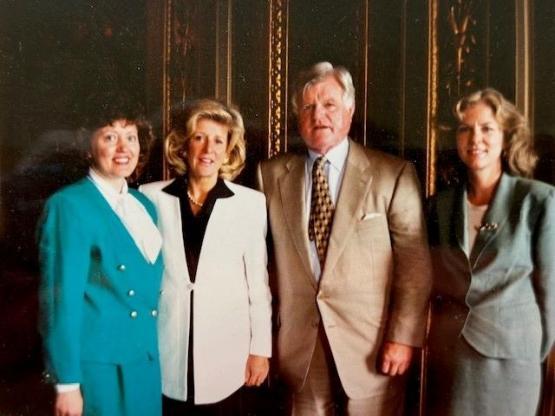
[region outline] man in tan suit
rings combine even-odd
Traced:
[[[299,132],[308,150],[302,154],[286,154],[261,164],[258,170],[258,186],[266,194],[273,245],[274,274],[272,283],[276,306],[278,372],[291,390],[291,415],[331,415],[340,403],[346,415],[397,415],[403,412],[405,374],[413,355],[413,349],[423,343],[426,311],[431,282],[430,268],[418,179],[411,164],[389,155],[362,147],[348,138],[354,110],[354,88],[351,76],[346,69],[325,62],[317,64],[301,75],[292,103],[298,119]],[[331,217],[328,226],[326,216]]]

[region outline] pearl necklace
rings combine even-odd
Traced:
[[[187,195],[190,202],[194,205],[200,208],[202,208],[204,204],[196,200],[190,192],[191,191],[187,190]]]

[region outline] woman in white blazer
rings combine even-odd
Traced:
[[[143,185],[140,189],[157,207],[158,224],[163,237],[163,254],[166,261],[159,310],[159,338],[162,373],[163,415],[235,415],[241,413],[240,390],[243,385],[259,386],[267,376],[271,351],[271,297],[268,283],[266,241],[266,210],[264,194],[229,182],[243,169],[245,158],[244,123],[238,112],[216,101],[202,100],[188,104],[173,120],[173,129],[166,139],[164,147],[167,163],[179,176],[172,180]]]

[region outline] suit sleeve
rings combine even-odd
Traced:
[[[81,383],[80,357],[81,341],[81,328],[84,294],[90,263],[90,235],[84,231],[84,221],[80,219],[79,208],[75,202],[58,194],[48,201],[39,228],[39,250],[41,270],[41,281],[39,293],[40,311],[40,331],[42,335],[45,353],[46,370],[56,383]]]
[[[268,282],[266,241],[267,223],[265,200],[262,194],[257,193],[253,211],[251,217],[250,236],[244,256],[245,270],[248,288],[249,302],[249,311],[251,327],[251,335],[250,354],[271,357],[271,296]]]
[[[388,211],[389,230],[392,243],[393,255],[393,278],[390,302],[390,310],[385,340],[412,346],[421,346],[424,339],[429,297],[432,283],[431,274],[431,266],[419,183],[414,168],[408,162],[402,169],[398,178]]]
[[[261,191],[259,192],[264,192],[264,185],[262,173],[261,163],[258,163],[256,173],[255,185],[257,190]]]
[[[534,252],[536,265],[534,273],[537,301],[542,314],[543,336],[541,353],[543,358],[547,357],[555,341],[555,191],[551,191],[545,201],[542,212],[539,218],[539,222],[535,231],[535,245]]]

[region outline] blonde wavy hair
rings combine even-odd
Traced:
[[[514,105],[510,102],[498,91],[492,88],[487,88],[472,93],[460,99],[454,109],[455,116],[460,123],[462,121],[464,113],[468,108],[477,104],[482,103],[490,107],[498,124],[502,128],[504,135],[504,150],[501,157],[504,170],[514,175],[528,177],[532,176],[538,158],[534,150],[531,132],[526,119],[517,109]]]
[[[223,179],[232,180],[237,177],[244,167],[246,158],[246,145],[244,137],[245,130],[242,117],[238,111],[217,101],[209,99],[203,99],[189,103],[175,115],[172,121],[173,128],[164,141],[164,153],[166,160],[174,172],[181,175],[186,175],[188,168],[186,161],[186,154],[189,141],[197,130],[197,126],[200,120],[211,120],[228,128],[227,156],[217,175]]]

